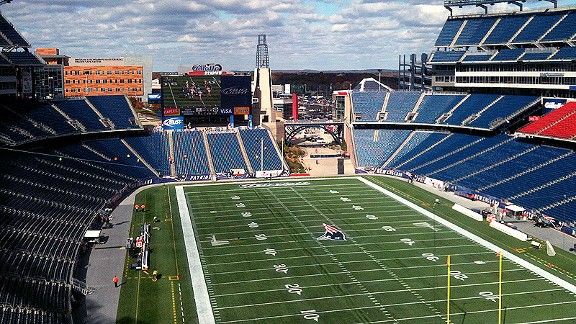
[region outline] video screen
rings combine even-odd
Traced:
[[[221,80],[220,76],[163,76],[161,82],[162,102],[164,109],[172,107],[180,109],[182,115],[211,115],[220,113],[221,103]]]

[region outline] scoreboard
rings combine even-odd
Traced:
[[[252,110],[251,76],[222,75],[167,75],[161,77],[161,105],[164,120],[170,119],[173,124],[178,120],[177,124],[210,125],[234,124],[234,120],[241,123],[248,120]]]
[[[161,94],[162,92],[162,109],[170,111],[171,115],[211,115],[218,114],[221,106],[221,77],[216,75],[214,76],[168,76],[162,77]]]

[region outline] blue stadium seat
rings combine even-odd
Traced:
[[[523,55],[525,50],[521,48],[517,49],[503,49],[498,52],[491,60],[492,61],[517,61],[519,57]]]
[[[507,44],[517,31],[527,22],[531,15],[515,15],[513,16],[505,16],[501,18],[499,22],[486,39],[483,44],[490,44],[494,45],[501,44]]]
[[[210,171],[207,153],[202,133],[198,131],[185,131],[181,132],[172,132],[174,147],[174,161],[177,175],[184,177],[199,176],[210,176]]]
[[[435,43],[435,46],[450,46],[455,36],[464,22],[464,19],[448,19],[442,29]]]
[[[266,129],[261,129],[240,129],[239,132],[252,168],[256,171],[260,171],[262,165],[263,170],[283,170],[283,164],[270,135]],[[263,159],[261,159],[261,143],[263,143]]]
[[[525,173],[518,177],[513,178],[511,181],[506,181],[491,187],[480,190],[496,197],[507,198],[517,195],[523,192],[545,184],[553,180],[566,175],[568,170],[573,168],[574,158],[574,154],[571,154],[560,159],[554,162],[550,163],[550,156],[546,161],[544,165],[533,165]],[[532,205],[532,203],[528,203],[525,207],[544,207],[540,206]],[[514,174],[518,174],[518,170],[515,170]],[[530,195],[533,198],[537,195]]]
[[[449,134],[444,133],[421,131],[415,131],[410,138],[404,145],[394,158],[384,166],[387,167],[392,168],[405,161],[405,157],[410,157],[414,155],[417,150],[414,150],[426,141],[427,145],[431,145],[437,142]]]
[[[466,55],[462,61],[465,62],[485,62],[490,60],[490,58],[495,54],[477,54],[473,55],[467,54]]]
[[[0,31],[13,45],[23,47],[30,47],[30,45],[16,30],[13,25],[9,22],[0,14]]]
[[[519,59],[522,61],[544,61],[548,59],[552,54],[551,52],[527,52]]]
[[[467,177],[471,178],[471,173],[480,171],[487,168],[494,166],[501,162],[505,159],[514,157],[527,152],[534,147],[532,145],[513,140],[513,138],[504,136],[500,136],[492,149],[482,152],[481,155],[465,157],[460,161],[446,169],[436,173],[432,174],[432,177],[439,177],[446,181],[454,182],[466,186],[471,183],[464,180],[460,182],[456,182],[457,179],[461,179]],[[475,189],[483,185],[481,181],[472,184],[471,189]],[[485,172],[490,173],[490,171]]]
[[[455,125],[457,126],[462,124],[466,119],[482,110],[484,108],[496,100],[500,96],[491,94],[471,94],[459,107],[455,109],[449,117],[443,122],[444,124]]]
[[[41,66],[45,64],[39,60],[34,54],[26,51],[22,52],[4,52],[2,53],[9,61],[15,65],[24,66]]]
[[[47,129],[43,128],[41,124],[27,118],[25,114],[18,111],[11,106],[5,106],[0,104],[0,112],[2,116],[2,122],[0,122],[0,132],[2,140],[6,144],[10,145],[28,142],[48,137],[54,135]]]
[[[426,95],[422,101],[418,109],[418,113],[416,117],[413,121],[415,123],[420,123],[435,124],[437,119],[443,114],[449,111],[465,97],[464,95],[436,95]]]
[[[0,65],[11,65],[12,63],[5,58],[0,54]],[[0,46],[2,46],[1,43]]]
[[[455,63],[459,61],[464,55],[467,52],[463,51],[436,51],[438,52],[434,52],[431,61],[433,63]]]
[[[417,174],[430,176],[434,175],[434,177],[445,180],[441,173],[439,175],[437,170],[447,167],[464,159],[473,156],[478,153],[489,149],[500,144],[508,138],[505,135],[489,137],[481,137],[474,141],[472,145],[467,146],[463,145],[455,145],[450,148],[446,145],[450,142],[458,140],[461,137],[467,135],[454,134],[447,142],[441,144],[435,148],[433,157],[431,153],[427,154],[427,160],[418,167],[411,169],[411,171]],[[438,151],[442,148],[448,148],[439,155],[438,156]],[[457,177],[467,174],[463,174],[456,174]]]
[[[424,164],[453,152],[456,148],[465,146],[482,139],[481,137],[477,136],[462,134],[451,134],[447,136],[442,136],[444,141],[432,143],[425,141],[415,149],[416,154],[409,159],[397,165],[395,168],[406,171],[411,171],[418,168]],[[431,144],[435,144],[439,143],[432,148]],[[430,146],[424,146],[425,143]],[[416,150],[420,149],[420,151]]]
[[[129,103],[127,98],[123,95],[112,95],[110,96],[93,96],[87,97],[87,100],[92,103],[95,108],[105,117],[110,119],[114,124],[116,129],[121,129],[140,128],[135,121],[135,116]]]
[[[230,173],[231,169],[242,169],[248,172],[248,169],[241,151],[240,145],[235,133],[231,132],[223,132],[219,133],[207,133],[208,141],[214,167],[216,173]]]
[[[514,39],[511,43],[525,43],[534,42],[541,38],[565,13],[538,13],[540,14],[535,14],[533,19],[526,26]]]
[[[404,123],[407,114],[413,110],[421,95],[421,92],[409,91],[395,91],[390,93],[390,96],[385,110],[387,113],[386,122],[397,122]]]
[[[358,116],[355,120],[368,121],[376,121],[378,112],[382,111],[383,104],[385,99],[387,92],[383,91],[379,92],[358,92],[354,91],[351,96],[354,113]]]
[[[550,58],[550,60],[576,60],[576,47],[563,47]]]
[[[478,45],[488,32],[497,20],[495,17],[483,17],[479,18],[472,18],[468,19],[466,24],[464,28],[455,43],[455,45],[461,46],[465,45],[469,46]]]
[[[76,129],[68,123],[67,119],[55,110],[48,104],[44,104],[46,105],[33,106],[23,111],[25,115],[36,121],[39,121],[52,129],[59,135],[64,135],[76,133],[80,133],[80,130]]]
[[[544,213],[562,221],[569,222],[573,222],[576,220],[573,216],[576,209],[576,200],[574,200],[552,207],[548,207],[548,209],[543,210]],[[562,197],[558,197],[558,199],[562,199]]]
[[[563,41],[572,39],[576,33],[574,27],[576,24],[576,12],[572,11],[573,12],[568,13],[566,17],[547,34],[541,39],[541,43],[542,42]]]
[[[113,162],[109,164],[112,169],[121,169],[117,171],[121,171],[125,169],[124,167],[117,165],[119,164],[127,166],[131,168],[131,173],[139,179],[150,179],[155,178],[154,173],[131,151],[122,143],[120,139],[115,138],[111,139],[105,139],[86,142],[85,144],[103,154]]]
[[[58,101],[53,102],[54,104],[71,118],[77,120],[85,127],[87,132],[102,131],[107,129],[100,121],[99,117],[92,109],[84,99],[68,99],[70,100]]]
[[[354,129],[354,138],[358,161],[358,165],[364,167],[370,167],[377,168],[383,165],[387,160],[406,139],[411,132],[407,130],[387,130],[383,129],[379,130],[367,129]]]
[[[530,107],[538,98],[534,96],[516,96],[508,95],[505,96],[489,108],[481,113],[479,117],[466,124],[467,126],[480,128],[491,129],[496,127]]]
[[[543,180],[548,183],[541,184],[543,187],[528,194],[519,197],[511,198],[516,204],[523,206],[526,208],[536,209],[540,209],[560,201],[574,194],[574,188],[576,188],[576,177],[572,176],[565,179],[564,178],[573,172],[573,168],[568,161],[555,166],[563,169],[556,173],[556,178],[552,176]],[[572,158],[573,162],[576,160]]]
[[[162,131],[158,131],[146,136],[130,137],[125,138],[126,142],[141,155],[143,159],[149,163],[155,170],[159,172],[161,176],[166,176],[170,175],[170,165],[169,161],[170,155],[166,133]]]

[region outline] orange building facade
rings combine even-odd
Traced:
[[[144,95],[143,82],[143,66],[127,66],[123,65],[113,66],[73,66],[69,65],[64,67],[64,91],[65,97],[85,96],[122,94],[132,97],[140,97]]]
[[[144,66],[141,65],[129,64],[125,58],[73,58],[60,54],[59,49],[55,48],[40,48],[36,50],[36,54],[43,58],[50,65],[59,65],[63,67],[63,93],[65,97],[95,96],[98,95],[126,95],[130,97],[135,97],[142,98],[145,92],[144,81]]]

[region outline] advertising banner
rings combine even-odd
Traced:
[[[148,94],[148,102],[151,103],[160,103],[161,101],[161,94]]]
[[[545,108],[551,109],[555,109],[559,108],[567,103],[567,101],[566,99],[554,98],[543,98],[542,101]]]
[[[164,118],[163,121],[162,126],[164,130],[180,130],[184,129],[184,117],[178,116],[180,117],[174,117]]]
[[[234,115],[249,115],[250,113],[250,107],[248,106],[240,106],[238,107],[234,107]]]
[[[234,112],[235,115],[246,115],[250,114],[250,108],[252,105],[251,80],[251,76],[222,76],[221,79],[221,109],[227,111]]]
[[[165,107],[163,110],[163,116],[180,116],[180,109],[175,107]]]

